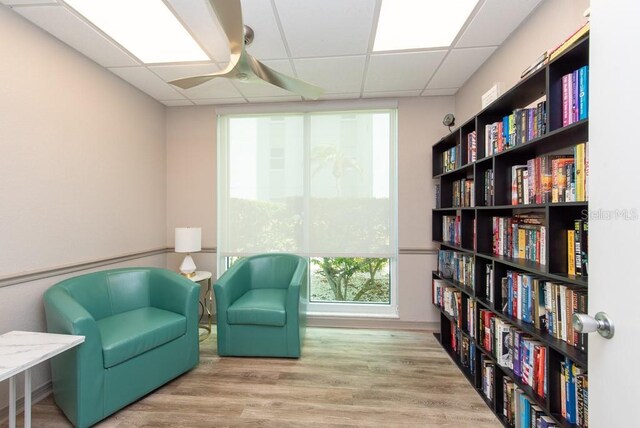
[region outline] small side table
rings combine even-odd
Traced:
[[[0,381],[9,379],[9,428],[16,428],[16,390],[15,377],[21,372],[25,371],[24,380],[25,384],[24,393],[24,428],[31,428],[31,371],[32,367],[84,342],[85,336],[19,331],[12,331],[0,336]]]
[[[210,336],[212,325],[213,299],[213,294],[211,278],[212,278],[212,273],[207,271],[196,271],[194,276],[189,278],[192,282],[201,283],[206,280],[206,288],[203,300],[199,301],[202,312],[199,320],[200,322],[199,327],[207,331],[199,335],[201,342]],[[206,317],[205,322],[203,322],[203,317]]]

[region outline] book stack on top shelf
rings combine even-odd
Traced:
[[[586,313],[588,294],[588,81],[589,39],[587,35],[530,73],[511,89],[464,124],[432,146],[432,157],[438,200],[432,214],[432,237],[440,246],[437,271],[433,272],[433,303],[441,312],[441,328],[437,336],[441,344],[505,427],[586,427],[588,419],[587,337],[573,331],[572,318],[573,313]]]

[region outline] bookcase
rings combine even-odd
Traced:
[[[532,73],[468,121],[433,145],[432,154],[436,207],[432,212],[432,237],[439,246],[438,269],[433,272],[433,303],[440,312],[440,330],[435,336],[472,385],[505,427],[520,426],[540,426],[577,427],[586,426],[588,409],[587,336],[572,332],[571,314],[586,311],[588,292],[588,82],[589,40],[588,35],[558,57]]]

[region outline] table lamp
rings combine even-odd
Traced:
[[[194,277],[196,270],[196,266],[190,254],[191,253],[201,251],[201,228],[191,227],[181,227],[175,229],[175,252],[180,253],[187,253],[179,268],[181,274],[189,278]]]

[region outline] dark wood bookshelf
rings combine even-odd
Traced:
[[[512,428],[503,413],[503,378],[510,378],[525,394],[532,404],[538,406],[561,428],[579,428],[561,416],[560,374],[562,361],[569,359],[586,372],[589,354],[531,324],[518,319],[503,312],[501,282],[507,271],[521,272],[549,282],[570,285],[572,290],[588,291],[588,277],[568,274],[567,231],[573,229],[574,220],[587,220],[588,201],[552,202],[512,205],[511,200],[512,166],[527,164],[528,160],[548,155],[572,153],[575,146],[589,141],[589,119],[585,118],[562,127],[562,76],[589,64],[589,37],[575,44],[560,56],[520,81],[496,100],[432,146],[433,178],[440,186],[440,198],[432,212],[432,237],[442,250],[460,252],[473,257],[475,281],[474,289],[441,275],[437,270],[432,272],[432,278],[440,280],[462,293],[461,329],[455,319],[439,307],[441,326],[435,337],[503,426]],[[476,335],[480,325],[479,314],[481,309],[488,310],[500,319],[542,344],[546,349],[546,397],[541,397],[509,368],[500,366],[494,356],[484,348]],[[493,217],[509,217],[528,212],[540,213],[546,233],[545,265],[529,260],[492,254]],[[498,122],[515,110],[537,106],[544,100],[545,127],[542,134],[493,154],[485,156],[485,126]],[[453,183],[463,178],[473,179],[476,207],[453,207]],[[460,221],[461,245],[443,241],[443,216],[458,216]],[[475,349],[474,374],[462,364],[461,343],[455,352],[451,345],[454,333],[459,341],[464,336]],[[484,395],[482,380],[481,354],[494,364],[493,402]],[[458,167],[449,171],[442,171],[443,153],[457,146]],[[494,172],[493,200],[485,200],[484,187],[486,173],[490,169]],[[468,302],[475,302],[474,324],[477,328],[473,336],[466,331]],[[468,135],[476,130],[477,160],[468,162]],[[493,283],[486,284],[484,273],[487,265],[493,268]],[[488,287],[492,287],[493,302],[488,301]]]

